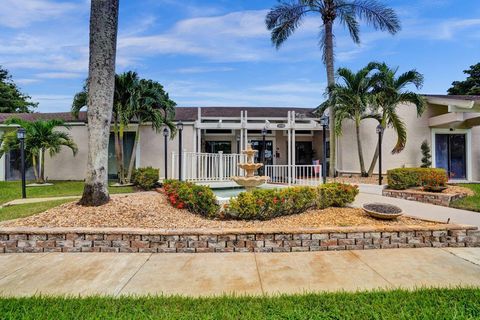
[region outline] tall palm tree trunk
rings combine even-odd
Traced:
[[[115,70],[116,46],[118,23],[118,14],[119,0],[92,0],[91,4],[89,57],[88,100],[88,152],[87,171],[83,195],[78,204],[89,206],[97,206],[107,203],[110,199],[108,191],[108,146],[113,105]]]
[[[132,182],[131,181],[133,171],[136,158],[136,152],[140,136],[140,127],[141,123],[139,122],[137,127],[136,130],[133,148],[132,151],[129,163],[128,171],[126,181],[128,183]]]
[[[40,154],[40,183],[45,183],[45,149],[41,149]]]
[[[114,147],[116,163],[120,163],[121,158],[120,153],[120,146],[118,132],[118,121],[116,118],[114,121]],[[120,177],[120,169],[118,165],[117,166],[117,177]]]
[[[35,179],[35,180],[38,184],[40,182],[37,164],[37,157],[34,153],[32,156],[32,163]]]
[[[327,74],[327,80],[329,88],[333,87],[335,85],[334,70],[334,64],[333,41],[333,21],[327,20],[329,21],[325,21],[325,59]],[[331,129],[329,131],[330,155],[330,161],[329,174],[331,177],[335,176],[336,170],[336,139],[335,130]],[[335,121],[335,110],[333,106],[330,106],[329,109],[330,124],[330,128],[333,128]]]
[[[364,161],[363,152],[360,134],[360,119],[356,119],[355,122],[356,137],[357,141],[357,146],[359,159],[361,175],[363,177],[367,176],[366,175],[365,165]]]

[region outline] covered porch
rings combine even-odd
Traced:
[[[319,119],[310,112],[300,112],[296,110],[283,110],[284,115],[273,114],[269,116],[249,115],[249,110],[239,110],[238,116],[230,114],[223,116],[203,114],[202,109],[198,107],[197,114],[197,119],[194,124],[193,145],[194,151],[184,150],[181,161],[178,152],[172,152],[171,177],[178,178],[181,170],[183,180],[199,182],[226,182],[231,181],[231,176],[244,175],[237,165],[246,160],[241,151],[246,149],[249,143],[257,152],[254,161],[258,163],[263,163],[264,167],[259,170],[259,174],[270,176],[269,183],[288,184],[300,184],[319,183],[322,177],[323,143],[323,127],[319,124]],[[250,113],[256,112],[251,109]]]
[[[451,180],[455,182],[479,180],[475,175],[479,168],[478,161],[480,148],[472,143],[472,138],[478,135],[480,128],[480,98],[476,96],[427,96],[428,101],[436,112],[427,120],[431,131],[432,161],[432,166],[438,168],[444,168],[448,173]]]

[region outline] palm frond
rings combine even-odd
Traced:
[[[276,6],[266,15],[265,22],[267,28],[271,33],[271,40],[277,49],[292,35],[301,23],[306,13],[312,10],[311,6],[314,3],[307,2],[304,4],[305,1],[299,1],[301,2],[282,3]]]
[[[364,20],[367,24],[372,25],[375,29],[383,31],[387,31],[391,34],[394,34],[401,30],[401,26],[400,21],[397,15],[394,10],[375,0],[356,0],[349,2],[344,2],[338,6],[341,8],[347,8],[352,11],[358,16],[360,20]]]

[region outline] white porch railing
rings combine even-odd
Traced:
[[[207,153],[185,152],[182,155],[182,178],[186,181],[231,181],[231,177],[243,175],[242,171],[238,166],[239,163],[245,161],[245,155],[239,154],[223,154],[222,152],[214,153]],[[179,153],[172,153],[172,166],[171,177],[179,179],[178,167],[179,157]]]
[[[231,177],[244,175],[243,170],[239,168],[238,164],[246,161],[246,156],[242,154],[207,153],[185,152],[182,155],[182,163],[179,164],[179,153],[172,153],[171,177],[175,179],[179,179],[179,170],[178,165],[182,165],[182,177],[184,181],[201,182],[224,182],[231,181]],[[291,185],[317,185],[322,183],[321,172],[322,165],[265,165],[264,174],[269,177],[268,183]]]
[[[322,183],[321,169],[321,165],[265,165],[265,175],[269,177],[268,183],[280,184],[297,185],[317,185]]]

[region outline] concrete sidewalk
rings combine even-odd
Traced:
[[[178,294],[191,296],[228,294],[253,295],[347,290],[351,291],[387,288],[413,288],[423,286],[445,287],[452,286],[480,286],[480,248],[457,248],[441,249],[426,248],[422,249],[400,249],[326,252],[284,253],[167,254],[101,253],[74,254],[62,253],[32,254],[0,254],[0,294],[7,296],[26,296],[38,294],[59,295],[113,295]]]
[[[398,206],[403,209],[406,214],[420,218],[440,221],[445,222],[450,218],[450,223],[466,224],[480,227],[480,213],[476,212],[452,208],[440,206],[413,201],[389,197],[373,194],[360,192],[352,205],[356,207],[361,207],[364,203],[371,202],[380,202],[387,203]]]

